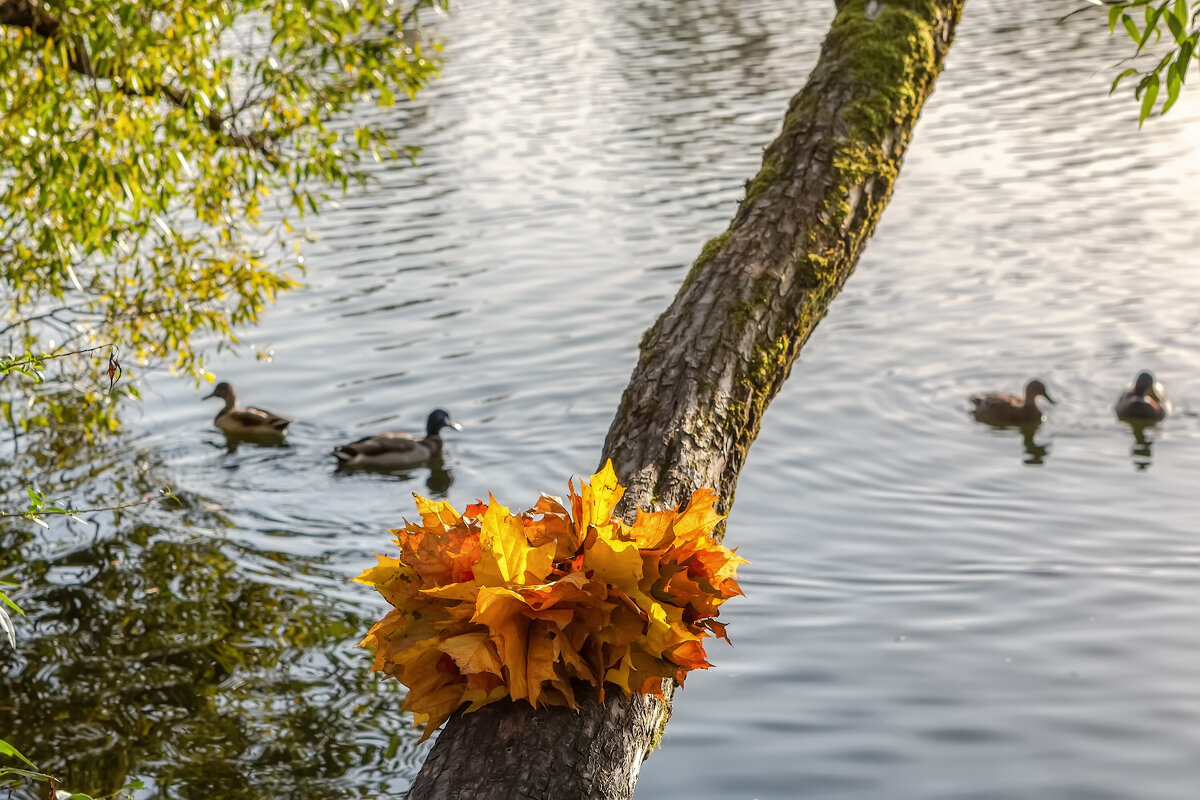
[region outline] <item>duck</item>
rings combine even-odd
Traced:
[[[228,434],[244,436],[271,436],[276,437],[285,435],[287,427],[293,420],[270,411],[256,407],[237,408],[237,393],[231,383],[222,381],[216,385],[211,393],[202,399],[217,397],[224,400],[224,407],[219,411],[214,420],[215,426]]]
[[[1148,371],[1142,371],[1137,375],[1132,387],[1126,390],[1118,399],[1113,409],[1120,420],[1152,422],[1163,420],[1168,412],[1168,405],[1162,385],[1156,382],[1153,375]]]
[[[1024,398],[1013,395],[999,393],[974,395],[969,398],[973,406],[973,414],[976,420],[989,424],[1000,426],[1037,424],[1041,422],[1043,415],[1036,402],[1036,398],[1043,397],[1052,404],[1056,402],[1048,395],[1044,382],[1035,378],[1026,384]]]
[[[435,409],[428,416],[425,437],[420,439],[410,434],[399,432],[386,432],[363,438],[335,448],[332,453],[341,468],[394,469],[418,466],[439,458],[444,446],[439,432],[447,426],[461,432],[462,426],[453,420],[445,410]]]

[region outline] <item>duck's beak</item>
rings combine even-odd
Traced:
[[[1046,400],[1052,404],[1056,404],[1056,401],[1047,393],[1043,393],[1043,395],[1042,395]]]
[[[215,392],[215,391],[201,398],[202,400],[207,399],[209,399],[217,396]]]
[[[1151,384],[1147,392],[1148,396],[1153,399],[1157,402],[1161,404],[1163,402],[1162,398],[1158,393],[1154,384]]]
[[[455,421],[451,420],[447,420],[447,424],[451,427],[458,431],[462,431],[462,426]]]

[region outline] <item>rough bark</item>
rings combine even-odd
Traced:
[[[807,85],[791,102],[780,136],[766,149],[761,167],[728,229],[706,245],[671,306],[642,339],[639,359],[604,445],[604,458],[612,458],[619,479],[628,487],[623,509],[673,507],[699,487],[715,487],[729,506],[749,446],[757,435],[765,408],[786,379],[798,353],[852,271],[889,198],[914,126],[942,65],[965,0],[849,0],[838,3],[838,13]],[[614,799],[631,797],[642,759],[650,752],[670,712],[670,686],[665,699],[609,695],[606,702],[589,702],[578,712],[556,708],[533,710],[527,704],[501,703],[449,720],[410,792],[411,800]]]

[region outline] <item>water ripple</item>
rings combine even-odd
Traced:
[[[1194,589],[1200,570],[1194,478],[1200,468],[1200,319],[1189,299],[1200,293],[1198,226],[1200,165],[1193,142],[1200,105],[1188,91],[1168,117],[1137,130],[1134,102],[1106,88],[1128,44],[1068,2],[1017,4],[972,0],[891,202],[856,274],[810,341],[752,448],[729,524],[729,538],[753,563],[743,573],[747,596],[726,607],[735,648],[710,647],[715,669],[689,678],[663,745],[643,769],[639,797],[763,797],[888,798],[1189,798],[1194,793],[1200,710],[1191,669],[1198,646]],[[411,492],[444,495],[460,506],[491,490],[515,506],[592,469],[643,331],[663,309],[704,242],[724,229],[792,94],[802,85],[833,12],[832,4],[762,0],[540,5],[505,1],[465,6],[441,24],[448,41],[445,77],[410,106],[362,111],[422,148],[419,165],[372,165],[374,185],[314,219],[305,290],[286,296],[247,340],[276,350],[272,365],[222,357],[217,368],[251,400],[299,417],[288,448],[227,450],[189,388],[156,379],[134,441],[168,461],[178,480],[221,510],[230,526],[220,531],[254,579],[317,590],[343,606],[382,611],[381,601],[347,580],[390,546],[385,531],[413,513]],[[465,428],[447,435],[446,474],[338,475],[328,452],[335,444],[387,427],[419,432],[431,408],[447,407]],[[978,390],[1015,391],[1040,375],[1058,401],[1031,440],[974,423],[965,397]],[[1152,368],[1172,389],[1178,413],[1142,443],[1110,413],[1116,394],[1140,368]],[[385,757],[404,784],[426,750],[376,730],[360,778],[375,778]]]

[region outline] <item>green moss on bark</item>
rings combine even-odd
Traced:
[[[699,255],[693,264],[683,284],[684,290],[689,285],[709,261],[721,250],[733,234],[731,228],[726,231],[711,239],[704,245]]]
[[[792,340],[792,336],[782,336],[762,342],[752,355],[748,377],[757,392],[761,391],[772,384],[781,371],[785,371],[790,363],[790,349]]]
[[[936,73],[937,52],[929,19],[934,19],[933,3],[868,0],[851,3],[839,13],[829,37],[848,57],[847,67],[857,82],[872,89],[860,94],[845,112],[850,138],[856,141],[883,144],[898,124],[914,115],[924,97],[924,83]],[[868,17],[865,10],[869,4],[879,8],[873,19]]]
[[[779,173],[781,165],[781,158],[777,152],[772,152],[768,150],[764,156],[763,164],[757,174],[747,184],[743,204],[751,204],[760,197],[765,190],[774,184]]]

